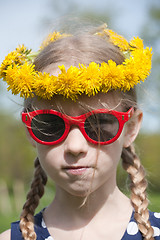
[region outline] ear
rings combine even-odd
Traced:
[[[143,117],[143,113],[138,108],[130,120],[126,123],[125,128],[125,135],[123,147],[127,148],[128,147],[133,143],[137,136],[139,132],[141,125]]]
[[[25,130],[27,138],[33,147],[36,147],[36,145],[35,141],[30,135],[28,131],[26,126],[25,125]]]

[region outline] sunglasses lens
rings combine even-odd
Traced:
[[[33,134],[40,140],[46,142],[53,142],[61,138],[64,133],[65,129],[65,124],[62,118],[56,115],[52,114],[38,114],[32,119],[31,126]]]
[[[106,113],[99,113],[89,116],[86,120],[84,126],[86,134],[93,140],[97,142],[106,142],[114,138],[118,132],[119,128],[119,123],[117,118],[113,115]]]

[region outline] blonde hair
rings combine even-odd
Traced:
[[[43,196],[44,192],[44,186],[46,185],[47,181],[47,176],[41,166],[38,158],[36,158],[35,161],[34,165],[35,169],[34,176],[33,180],[31,184],[31,188],[28,194],[27,195],[27,199],[23,207],[23,210],[21,214],[20,221],[20,228],[22,232],[22,235],[25,240],[32,240],[36,239],[36,234],[34,231],[34,216],[35,210],[37,207],[39,203],[40,198]]]
[[[122,163],[123,167],[127,172],[129,175],[130,179],[130,183],[131,197],[130,197],[132,205],[133,206],[135,211],[134,216],[135,219],[138,225],[138,227],[142,234],[145,240],[150,240],[154,239],[153,236],[153,229],[150,224],[149,219],[148,201],[146,191],[148,183],[147,183],[145,170],[141,163],[139,158],[138,157],[135,152],[135,148],[132,144],[131,146],[127,148],[123,148],[122,156]]]
[[[79,63],[88,65],[89,63],[93,61],[100,64],[103,62],[107,62],[110,58],[118,64],[121,64],[124,60],[124,58],[117,47],[103,39],[97,36],[93,36],[92,34],[86,33],[82,35],[73,36],[61,39],[51,43],[39,54],[34,63],[37,71],[42,71],[48,67],[57,68],[61,63],[66,64],[71,64],[77,67]],[[133,146],[123,149],[122,156],[122,163],[123,167],[128,173],[130,177],[131,183],[131,202],[135,210],[134,216],[140,230],[145,240],[153,240],[153,230],[150,224],[149,219],[148,202],[146,194],[147,182],[144,169],[142,166],[140,161],[136,154]],[[35,164],[35,172],[33,181],[31,187],[31,189],[27,196],[27,200],[25,204],[21,215],[20,226],[23,236],[25,240],[36,240],[36,235],[34,231],[34,219],[33,215],[41,197],[42,197],[44,190],[44,186],[47,182],[47,178],[40,164],[38,159],[36,159]],[[122,97],[125,101],[124,106],[126,109],[132,106],[137,107],[136,93],[134,88],[127,93],[122,93]],[[32,100],[25,100],[25,106],[28,106]]]

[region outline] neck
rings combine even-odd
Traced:
[[[106,217],[106,212],[108,217],[112,215],[116,215],[120,209],[126,208],[130,206],[129,199],[121,193],[116,184],[108,189],[105,184],[92,193],[89,194],[89,196],[85,197],[74,196],[70,194],[57,186],[55,198],[51,204],[46,211],[46,213],[50,214],[52,220],[57,219],[56,223],[52,223],[55,225],[59,224],[63,219],[65,224],[65,228],[78,227],[82,227],[90,222],[94,217],[98,217],[102,218]],[[66,227],[66,221],[69,224]],[[58,220],[61,219],[61,221]]]

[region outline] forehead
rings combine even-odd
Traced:
[[[77,101],[75,102],[69,99],[65,99],[61,96],[54,96],[51,101],[47,100],[41,100],[37,98],[33,98],[32,105],[33,109],[51,109],[61,111],[69,115],[75,116],[78,115],[85,113],[85,112],[97,109],[106,109],[104,108],[110,109],[121,110],[121,104],[120,106],[121,100],[121,96],[119,92],[109,92],[107,93],[98,93],[97,95],[89,97],[85,95],[83,95],[79,96]]]

